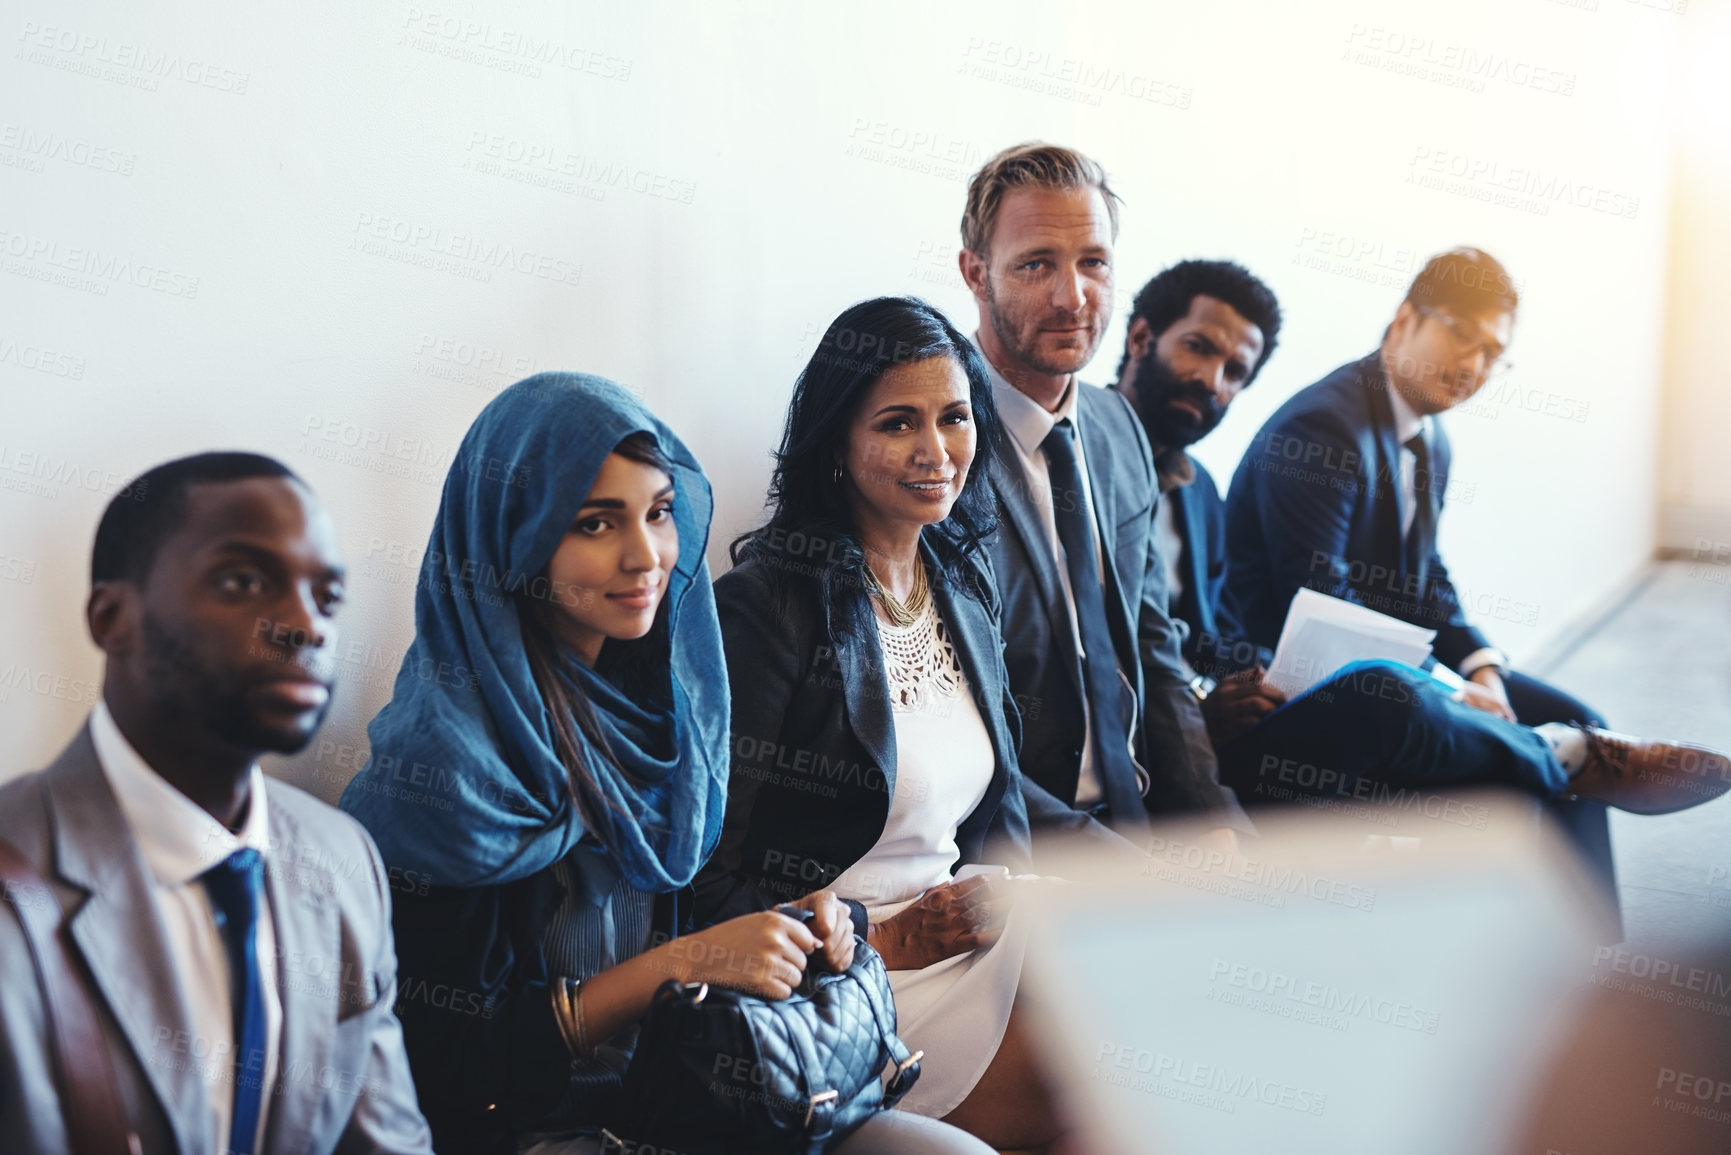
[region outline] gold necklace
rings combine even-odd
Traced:
[[[868,563],[866,567],[867,582],[870,594],[878,599],[889,622],[897,628],[905,629],[916,623],[923,614],[929,601],[929,588],[924,561],[916,561],[916,571],[912,588],[906,604],[901,602],[881,583]]]

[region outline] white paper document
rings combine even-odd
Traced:
[[[1419,667],[1430,655],[1435,633],[1368,608],[1308,589],[1300,589],[1291,603],[1267,679],[1292,697],[1330,678],[1344,666],[1362,660],[1389,660]]]

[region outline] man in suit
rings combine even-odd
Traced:
[[[1136,297],[1117,389],[1133,404],[1153,446],[1163,494],[1155,522],[1168,565],[1173,615],[1187,625],[1183,653],[1219,758],[1222,778],[1249,803],[1300,801],[1326,805],[1376,802],[1461,822],[1437,792],[1465,785],[1507,785],[1551,801],[1614,897],[1614,884],[1602,803],[1649,814],[1694,805],[1731,787],[1731,765],[1715,752],[1542,722],[1536,730],[1512,723],[1493,698],[1470,683],[1445,685],[1420,670],[1385,662],[1356,664],[1293,702],[1262,677],[1276,636],[1242,626],[1227,548],[1227,516],[1211,475],[1184,450],[1216,427],[1234,398],[1259,374],[1278,341],[1281,312],[1271,291],[1243,268],[1224,261],[1185,261],[1153,278]],[[1572,805],[1566,795],[1591,800]]]
[[[1508,661],[1469,620],[1435,546],[1449,472],[1451,447],[1437,415],[1472,397],[1504,364],[1519,298],[1502,265],[1480,250],[1463,247],[1433,257],[1415,279],[1376,351],[1295,395],[1262,427],[1235,473],[1227,508],[1228,579],[1250,636],[1269,644],[1277,638],[1293,595],[1301,588],[1319,590],[1436,631],[1435,656],[1473,684],[1472,696],[1505,717],[1526,716],[1533,721],[1597,720],[1590,708],[1509,668]]]
[[[308,488],[279,462],[252,454],[213,453],[178,460],[150,470],[112,500],[96,533],[86,625],[106,657],[101,699],[75,738],[49,767],[0,787],[0,836],[20,851],[53,892],[106,1048],[115,1077],[135,1152],[430,1152],[393,1009],[397,986],[386,873],[371,840],[352,819],[259,770],[260,753],[300,751],[312,737],[330,701],[343,573],[332,524]],[[91,1106],[61,1102],[41,990],[17,920],[0,912],[0,1151],[70,1151],[65,1115]]]
[[[1586,759],[1565,767],[1557,750],[1570,744],[1570,726],[1542,723],[1536,731],[1505,720],[1490,702],[1412,668],[1389,662],[1363,663],[1293,701],[1262,677],[1270,652],[1244,632],[1227,580],[1225,508],[1209,471],[1184,451],[1215,428],[1238,393],[1253,382],[1277,344],[1282,317],[1274,293],[1245,269],[1231,262],[1189,260],[1163,271],[1144,286],[1134,302],[1117,388],[1132,403],[1153,447],[1162,495],[1155,522],[1167,563],[1173,616],[1186,626],[1183,650],[1227,782],[1251,803],[1308,797],[1406,802],[1413,791],[1470,784],[1510,785],[1547,798],[1570,793],[1646,814],[1698,804],[1731,785],[1723,773],[1703,783],[1661,771],[1690,757],[1709,770],[1713,752],[1671,743],[1637,742],[1618,758],[1620,746],[1589,730]]]
[[[1211,837],[1227,850],[1248,824],[1231,791],[1221,786],[1201,715],[1179,672],[1178,635],[1167,613],[1164,572],[1151,531],[1156,488],[1149,446],[1121,396],[1082,384],[1077,375],[1097,349],[1110,315],[1117,205],[1099,164],[1071,149],[1027,143],[1006,150],[988,161],[970,182],[958,262],[981,313],[976,341],[992,373],[995,399],[1011,440],[1009,459],[989,465],[1004,521],[991,549],[1001,599],[1009,681],[1022,715],[1021,763],[1031,824],[1039,828],[1072,827],[1078,810],[1146,846],[1151,816],[1204,814],[1217,823]]]

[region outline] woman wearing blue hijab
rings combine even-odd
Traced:
[[[797,903],[816,914],[811,929],[773,910],[740,916],[683,939],[690,903],[681,896],[720,838],[728,770],[729,690],[704,552],[714,500],[699,464],[672,431],[618,385],[592,376],[548,372],[517,383],[489,404],[470,429],[449,471],[416,592],[416,633],[388,704],[369,726],[371,759],[346,789],[341,805],[369,829],[390,869],[399,965],[398,1008],[423,1110],[441,1152],[588,1151],[656,988],[668,978],[733,987],[773,1000],[788,996],[815,951],[836,968],[852,961],[852,920],[830,891]],[[884,1114],[839,1149],[969,1150],[903,1141],[901,1123]]]

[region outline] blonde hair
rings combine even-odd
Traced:
[[[966,205],[961,224],[962,246],[985,257],[1003,196],[1011,188],[1026,187],[1066,191],[1085,188],[1098,190],[1105,201],[1114,240],[1118,230],[1118,197],[1109,187],[1104,169],[1095,161],[1076,150],[1040,142],[1027,142],[1003,150],[990,159],[970,180]]]

